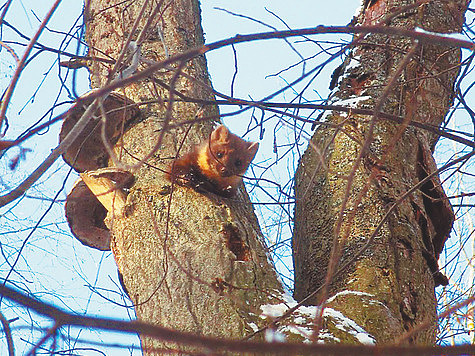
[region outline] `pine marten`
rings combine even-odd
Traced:
[[[236,193],[238,185],[242,180],[242,176],[246,171],[256,154],[259,144],[256,142],[249,142],[230,132],[224,125],[220,125],[211,134],[208,140],[199,145],[196,145],[191,151],[180,158],[175,159],[171,165],[167,173],[167,177],[170,181],[180,185],[190,187],[199,192],[211,192],[218,195],[226,197],[231,197]]]

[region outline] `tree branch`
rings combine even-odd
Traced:
[[[91,317],[67,312],[50,304],[39,301],[5,285],[0,285],[0,294],[7,298],[35,311],[39,314],[54,319],[58,327],[66,325],[73,326],[80,326],[97,329],[117,331],[127,333],[138,333],[159,339],[174,342],[179,344],[202,347],[208,350],[224,350],[238,352],[244,352],[284,354],[326,355],[331,354],[345,354],[358,355],[379,354],[400,356],[405,355],[423,356],[428,355],[450,355],[471,354],[475,353],[475,345],[466,345],[445,347],[437,346],[376,346],[354,345],[308,344],[249,342],[207,337],[178,331],[138,321],[128,321],[106,318]]]

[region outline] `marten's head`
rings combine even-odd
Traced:
[[[224,126],[220,124],[211,134],[206,147],[202,147],[206,157],[207,173],[217,177],[223,177],[240,176],[244,174],[255,156],[259,145],[257,142],[249,142],[244,140],[240,137],[232,133]],[[200,162],[202,167],[204,162]]]

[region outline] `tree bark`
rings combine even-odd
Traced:
[[[135,83],[123,89],[126,95],[137,102],[141,102],[142,120],[125,133],[115,151],[122,165],[136,165],[154,150],[165,125],[186,123],[166,130],[160,148],[134,172],[136,180],[127,198],[127,217],[123,219],[109,217],[108,225],[112,233],[111,246],[126,290],[135,307],[137,319],[179,330],[218,337],[243,338],[265,322],[260,316],[260,306],[270,302],[283,291],[261,241],[262,236],[247,193],[242,186],[235,197],[226,199],[213,195],[204,195],[187,188],[176,186],[172,190],[163,173],[179,150],[183,154],[194,144],[201,142],[210,135],[213,124],[220,120],[217,107],[178,102],[169,107],[170,90],[166,87],[174,85],[175,98],[180,94],[197,99],[213,100],[205,59],[202,55],[183,64],[177,63],[140,82]],[[170,2],[149,1],[133,39],[145,28],[146,35],[140,45],[144,58],[156,61],[204,44],[198,0],[174,0]],[[87,28],[86,36],[92,55],[116,58],[145,1],[124,2],[120,1],[91,0],[86,10]],[[166,350],[185,350],[179,346],[144,337],[140,339],[145,355],[160,354]],[[92,86],[97,87],[104,85],[111,67],[97,62],[90,67]],[[188,121],[208,117],[212,119],[186,125]],[[181,65],[184,75],[174,75]],[[158,36],[157,27],[162,30],[164,41]],[[148,18],[154,18],[150,25],[145,25]]]
[[[458,74],[461,55],[459,49],[433,45],[422,45],[404,38],[373,34],[365,37],[356,37],[337,90],[330,99],[332,104],[375,109],[373,116],[327,112],[325,119],[327,124],[316,131],[298,167],[295,184],[296,202],[293,250],[295,273],[295,299],[302,300],[314,291],[320,290],[307,304],[321,304],[331,295],[327,305],[353,320],[373,336],[377,343],[388,343],[424,321],[433,320],[432,327],[417,334],[409,342],[417,344],[434,344],[436,332],[436,304],[434,286],[444,282],[444,277],[438,272],[437,259],[450,232],[454,218],[452,210],[441,187],[432,153],[438,137],[426,131],[408,126],[409,121],[416,121],[440,127],[452,102],[454,82]],[[413,29],[417,27],[433,32],[460,32],[466,7],[465,1],[446,2],[435,1],[396,12],[416,1],[378,0],[366,2],[354,25],[385,25]],[[378,118],[378,110],[403,117],[404,123],[396,124]],[[345,262],[350,264],[342,273],[334,274]],[[418,188],[401,201],[400,197],[419,184]],[[357,344],[357,338],[351,337],[341,341]],[[326,291],[325,281],[332,282]]]

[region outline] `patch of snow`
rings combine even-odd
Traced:
[[[278,304],[270,304],[262,305],[261,308],[262,312],[261,317],[264,318],[269,317],[276,318],[281,316],[290,308],[285,303],[282,303]]]
[[[337,297],[347,295],[354,295],[363,296],[374,297],[374,295],[372,294],[367,293],[358,291],[346,290],[344,291],[338,292],[338,293],[328,299],[327,298],[327,303],[330,303],[334,301]]]
[[[344,106],[354,108],[356,108],[357,104],[362,101],[365,101],[371,99],[371,96],[357,96],[359,97],[355,97],[347,99],[339,99],[331,103],[333,105]]]
[[[363,101],[367,100],[371,98],[371,96],[362,96],[354,97],[346,99],[340,99],[337,97],[331,98],[332,94],[329,95],[330,99],[328,102],[329,105],[342,106],[352,108],[356,108],[358,104],[362,101]],[[332,114],[333,110],[326,110],[325,112],[320,119],[319,122],[324,122],[326,121],[328,116]],[[338,86],[337,86],[333,89],[332,93],[338,91]]]
[[[365,1],[364,0],[360,0],[360,4],[356,9],[354,15],[353,15],[354,17],[359,16],[359,15],[361,11]]]
[[[277,330],[268,328],[270,329],[266,329],[265,334],[265,341],[270,342],[285,342],[286,340],[286,335],[281,332]]]
[[[341,341],[341,340],[330,333],[325,331],[321,331],[319,335],[319,340],[316,342],[321,344],[325,343],[326,340],[338,343],[342,342]],[[306,340],[303,342],[310,342],[310,340]]]
[[[262,313],[261,314],[261,318],[271,317],[276,318],[281,316],[291,308],[295,307],[298,303],[289,293],[285,292],[282,294],[275,295],[278,299],[282,300],[282,303],[276,304],[267,304],[261,306]],[[316,316],[316,310],[317,310],[315,306],[305,306],[301,305],[296,312],[300,314],[302,317],[306,317],[313,318]]]
[[[344,72],[340,73],[338,80],[336,84],[329,95],[329,99],[330,98],[337,92],[338,92],[341,85],[341,82],[350,74],[351,70],[360,66],[361,59],[361,55],[353,57],[353,52],[349,55],[351,56],[351,60],[350,61],[346,67],[344,67]]]
[[[282,325],[277,329],[282,333],[290,333],[302,336],[306,340],[310,340],[310,337],[313,331],[311,327],[312,323],[316,316],[317,307],[313,306],[299,306],[299,308],[293,312],[292,325]],[[294,307],[298,304],[289,293],[283,293],[277,297],[282,300],[283,303],[262,305],[261,308],[262,312],[260,316],[261,318],[265,318],[269,317],[274,318],[280,317],[290,309]]]
[[[346,66],[345,71],[348,72],[352,69],[360,66],[361,57],[360,55],[358,56],[352,57],[348,65]]]
[[[415,32],[432,35],[438,36],[442,38],[452,39],[463,40],[467,40],[466,36],[458,32],[446,33],[441,33],[428,31],[424,29],[419,27],[415,27],[414,30]]]
[[[249,325],[247,326],[250,326],[253,331],[253,332],[257,332],[259,329],[257,325],[255,323],[251,322],[247,324]]]
[[[335,327],[353,336],[361,343],[367,345],[375,345],[375,341],[374,337],[367,332],[354,321],[352,319],[345,317],[342,313],[331,308],[325,308],[324,312],[324,316],[332,318],[335,323]]]
[[[311,336],[313,331],[309,326],[295,325],[284,325],[281,329],[282,332],[288,332],[294,334],[296,334],[302,336],[305,340],[306,341],[310,341]]]
[[[302,336],[309,343],[313,332],[312,323],[315,320],[319,307],[315,306],[300,306],[293,313],[293,325],[281,325],[278,329],[279,333],[290,333]],[[371,345],[375,344],[375,339],[354,321],[352,319],[345,317],[342,313],[331,308],[325,308],[323,316],[327,318],[331,318],[337,328],[355,337],[361,344]],[[261,306],[262,314],[259,316],[264,319],[268,317],[277,318],[283,315],[291,308],[295,307],[297,303],[289,293],[279,293],[276,297],[283,301],[278,304],[267,304]],[[373,297],[372,294],[357,291],[345,290],[328,299],[329,302],[342,295],[355,295]],[[321,330],[319,338],[323,342],[326,340],[339,342],[338,338],[334,336],[326,330]],[[278,333],[274,330],[268,330],[269,335],[266,334],[266,341],[283,342],[285,339],[280,341]]]

